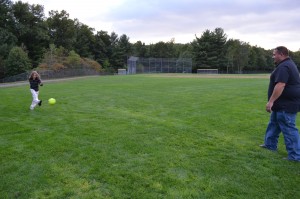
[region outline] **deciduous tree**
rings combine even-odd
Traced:
[[[11,76],[19,74],[31,69],[31,65],[30,60],[28,57],[27,53],[25,53],[23,49],[19,47],[16,47],[12,48],[9,54],[5,64],[5,75],[7,76]]]
[[[29,58],[33,61],[33,66],[37,66],[43,55],[46,49],[49,44],[49,38],[47,30],[47,25],[44,20],[45,19],[43,6],[34,4],[32,5],[18,1],[12,7],[12,12],[14,16],[15,22],[15,29],[13,33],[18,39],[17,44],[18,46],[25,45],[26,49],[28,50],[28,54]]]
[[[75,27],[75,21],[69,18],[69,14],[64,10],[60,11],[62,12],[54,11],[53,10],[49,12],[49,17],[47,18],[47,22],[49,30],[49,34],[51,39],[51,43],[54,43],[57,47],[61,46],[65,48],[70,51],[74,49],[74,44],[76,40]]]

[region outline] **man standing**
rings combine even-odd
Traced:
[[[275,151],[277,150],[278,139],[281,132],[283,133],[285,143],[288,154],[287,160],[300,162],[300,141],[298,129],[296,127],[296,118],[297,114],[300,110],[300,81],[299,72],[296,65],[290,58],[288,54],[288,49],[283,46],[279,46],[273,50],[273,55],[272,57],[276,66],[275,70],[271,73],[268,94],[268,102],[266,105],[266,111],[271,113],[269,123],[267,127],[264,142],[264,144],[259,146],[267,149]]]

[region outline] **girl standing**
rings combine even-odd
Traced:
[[[39,91],[39,86],[43,86],[43,82],[42,84],[40,76],[37,72],[38,71],[32,71],[32,72],[29,78],[30,88],[30,89],[32,96],[32,100],[33,98],[30,108],[30,110],[33,110],[36,106],[37,105],[41,106],[43,101],[38,99]]]

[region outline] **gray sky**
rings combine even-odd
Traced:
[[[133,43],[139,40],[147,44],[154,43],[161,41],[167,42],[174,38],[176,43],[188,43],[194,40],[196,34],[199,38],[206,29],[213,31],[217,27],[223,28],[228,38],[237,39],[247,42],[251,45],[261,47],[267,49],[271,49],[282,44],[293,51],[298,51],[300,48],[300,0],[74,0],[70,1],[64,0],[21,0],[30,4],[39,4],[44,6],[46,18],[50,10],[66,10],[70,15],[71,20],[77,18],[79,21],[98,31],[102,30],[106,31],[110,34],[113,31],[119,35],[125,34],[130,38],[130,42]]]

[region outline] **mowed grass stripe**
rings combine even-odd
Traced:
[[[269,115],[264,110],[268,80],[260,76],[251,78],[204,78],[183,76],[143,75],[117,76],[95,77],[58,82],[48,82],[40,90],[40,98],[44,100],[42,107],[29,111],[31,99],[28,85],[0,89],[1,100],[0,147],[1,163],[0,176],[0,195],[6,198],[175,198],[298,198],[300,194],[297,188],[299,181],[299,164],[283,161],[286,154],[282,137],[279,144],[279,153],[274,153],[261,149],[257,146],[262,143]],[[52,106],[45,101],[53,96],[58,102]]]

